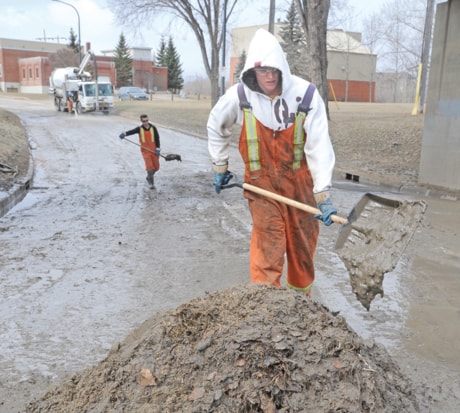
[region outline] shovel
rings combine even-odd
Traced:
[[[182,162],[181,155],[175,154],[170,154],[164,155],[160,153],[159,157],[160,156],[163,158],[167,161],[169,161],[176,160]],[[155,152],[135,142],[128,139],[124,138],[124,140],[142,148],[143,149],[148,151],[152,153],[156,153]]]
[[[365,308],[369,311],[371,303],[377,294],[383,295],[383,282],[384,274],[393,270],[414,234],[426,211],[427,205],[424,201],[399,201],[378,196],[367,192],[353,208],[346,219],[337,215],[330,216],[333,222],[341,224],[338,237],[335,245],[335,249],[349,272],[351,287],[357,298]],[[235,186],[316,215],[322,213],[319,209],[247,183],[241,182],[234,173],[230,172],[230,176],[227,184],[221,186],[223,190]]]

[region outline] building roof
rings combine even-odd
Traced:
[[[60,43],[56,43],[37,41],[24,40],[4,38],[0,38],[0,49],[24,50],[31,51],[37,51],[50,53],[55,52],[60,49],[67,46],[67,44]]]
[[[328,52],[342,52],[373,55],[374,53],[366,46],[361,43],[361,34],[356,32],[349,32],[339,29],[327,30],[327,48]],[[249,43],[252,37],[259,28],[269,29],[267,25],[255,25],[251,26],[232,28],[232,35],[231,56],[240,56],[243,50],[247,51]],[[274,28],[275,30],[275,36],[281,41],[280,31],[284,23],[276,23]]]
[[[365,54],[373,54],[371,50],[360,42],[360,34],[358,33],[346,32],[339,29],[333,30],[327,30],[327,51],[335,51],[352,53]]]

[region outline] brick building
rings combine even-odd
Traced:
[[[48,56],[63,47],[62,44],[20,40],[0,38],[0,90],[3,92],[20,92],[22,82],[27,90],[33,90],[37,93],[43,93],[48,91],[49,79],[52,69]],[[20,69],[20,60],[22,64]]]
[[[39,93],[48,93],[49,85],[49,78],[54,68],[48,56],[55,53],[66,45],[54,43],[0,38],[0,92]],[[155,67],[151,50],[150,48],[130,48],[133,59],[133,75],[134,85],[148,90],[167,91],[167,68]],[[98,75],[108,77],[115,86],[124,86],[117,85],[115,65],[113,61],[113,52],[107,52],[100,56],[96,56]],[[86,50],[90,49],[90,44],[86,43]]]
[[[361,43],[361,33],[347,32],[341,30],[327,30],[327,50],[328,66],[327,75],[329,87],[329,100],[361,102],[375,102],[376,65],[377,56]],[[266,24],[232,29],[232,43],[230,61],[230,72],[229,77],[232,83],[239,81],[235,78],[235,71],[238,65],[243,50],[247,52],[250,41],[255,33],[260,28],[268,29],[267,25]],[[278,22],[275,26],[275,36],[281,41],[279,33],[281,26]]]

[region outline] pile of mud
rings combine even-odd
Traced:
[[[291,290],[250,284],[207,295],[179,306],[175,311],[160,313],[149,319],[110,351],[106,359],[67,380],[27,406],[27,412],[163,412],[343,412],[414,412],[418,411],[412,386],[383,347],[372,343],[367,343],[352,331],[341,316],[335,315],[313,300]]]

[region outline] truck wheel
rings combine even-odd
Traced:
[[[61,99],[57,98],[55,98],[54,103],[57,110],[59,113],[61,110]]]
[[[75,111],[79,116],[81,113],[81,103],[78,101],[77,100],[75,107]]]

